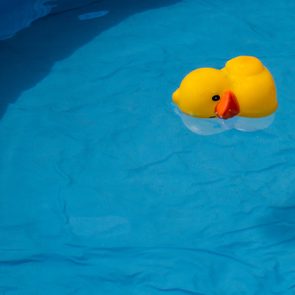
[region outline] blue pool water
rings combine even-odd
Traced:
[[[31,27],[0,43],[1,74],[0,83],[0,295],[37,294],[180,295],[295,294],[295,131],[294,126],[295,94],[295,25],[294,20],[295,2],[291,0],[271,1],[196,0],[122,1],[109,0],[52,15],[34,22]],[[240,54],[254,55],[260,58],[274,75],[278,89],[279,108],[274,123],[265,130],[248,133],[232,130],[210,136],[199,136],[189,131],[174,112],[171,103],[171,95],[185,74],[194,68],[203,66],[222,67],[227,59]],[[100,17],[82,20],[78,16],[96,11],[109,11]]]

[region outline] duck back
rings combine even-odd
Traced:
[[[231,85],[231,89],[235,94],[239,102],[241,111],[239,115],[243,117],[263,117],[272,114],[277,108],[277,104],[275,83],[271,74],[261,61],[255,57],[249,56],[239,56],[228,61],[222,71],[228,76]]]

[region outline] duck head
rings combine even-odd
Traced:
[[[239,104],[234,92],[230,90],[230,82],[227,76],[223,71],[212,68],[200,68],[189,73],[182,81],[180,86],[173,94],[173,100],[182,112],[194,117],[205,118],[213,118],[218,117],[222,119],[229,119],[239,114],[240,110]]]

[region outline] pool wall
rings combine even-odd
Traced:
[[[71,9],[94,2],[98,2],[99,1],[81,0],[58,0],[54,1],[42,0],[0,0],[0,40],[7,39],[15,35],[18,31],[27,27],[34,21],[51,13],[56,13],[64,10]]]

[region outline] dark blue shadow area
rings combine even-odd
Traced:
[[[117,24],[129,16],[145,10],[154,9],[179,2],[179,0],[147,0],[143,1],[129,0],[125,1],[116,0],[112,1],[100,1],[96,3],[89,4],[84,7],[69,7],[70,11],[57,11],[51,15],[37,21],[29,28],[19,33],[13,38],[0,42],[0,62],[2,69],[0,75],[0,117],[1,119],[8,105],[14,102],[23,91],[32,87],[45,77],[50,71],[52,66],[55,62],[63,59],[72,54],[75,50],[83,45],[105,30]],[[108,10],[109,14],[101,18],[94,19],[87,21],[81,21],[77,18],[81,14],[99,10]]]
[[[265,225],[262,229],[262,233],[269,242],[267,246],[269,248],[275,248],[279,246],[283,248],[288,249],[288,247],[294,247],[295,243],[295,207],[293,198],[288,199],[288,204],[277,205],[269,208],[269,213],[260,221]]]

